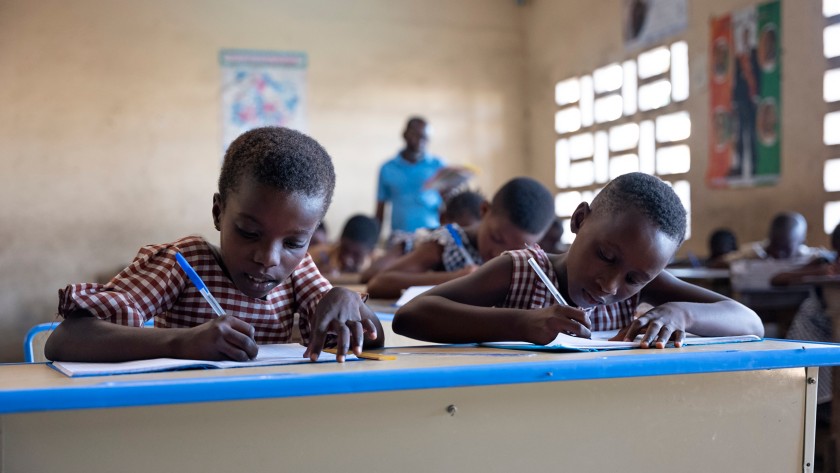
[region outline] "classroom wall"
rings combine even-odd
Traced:
[[[684,177],[691,183],[692,217],[692,238],[684,244],[682,251],[705,255],[707,237],[715,227],[726,226],[735,231],[741,243],[763,239],[773,215],[782,210],[800,211],[809,221],[808,244],[830,246],[823,228],[823,204],[826,199],[822,181],[823,161],[828,156],[822,141],[823,117],[827,109],[822,97],[822,80],[825,62],[822,52],[822,30],[821,1],[782,1],[782,65],[781,177],[777,185],[757,188],[711,190],[705,183],[709,135],[709,96],[708,92],[709,26],[710,19],[736,9],[763,2],[744,0],[689,0],[687,31],[669,40],[682,39],[687,40],[690,57],[690,98],[684,103],[692,118],[692,133],[689,143],[692,155],[692,170]],[[630,58],[622,43],[622,0],[572,0],[558,1],[532,0],[525,12],[526,49],[529,55],[527,76],[529,128],[527,138],[531,153],[531,173],[548,185],[553,185],[555,133],[553,127],[557,107],[554,103],[554,85],[557,81],[589,72],[600,66]]]
[[[0,361],[19,361],[24,333],[33,324],[54,319],[58,289],[68,283],[93,280],[103,274],[111,274],[130,260],[142,244],[169,241],[194,232],[215,239],[210,212],[221,156],[219,49],[226,48],[305,51],[309,58],[309,130],[333,155],[339,179],[327,222],[334,236],[351,213],[374,211],[376,173],[381,162],[399,150],[405,118],[417,113],[427,116],[434,130],[429,149],[455,163],[471,162],[483,169],[477,183],[489,195],[507,178],[524,172],[525,57],[521,7],[511,0],[403,0],[306,0],[188,0],[170,1],[86,0],[0,1],[0,209]]]

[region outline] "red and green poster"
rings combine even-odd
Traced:
[[[710,98],[710,146],[707,179],[708,186],[717,188],[771,184],[777,182],[780,171],[780,41],[781,37],[780,4],[779,0],[743,9],[713,19],[711,25]]]

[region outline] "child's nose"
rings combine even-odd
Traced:
[[[254,261],[265,267],[272,267],[280,265],[281,259],[282,243],[269,243],[257,249],[254,255]]]
[[[610,295],[614,295],[617,293],[619,285],[618,283],[619,279],[617,274],[607,274],[598,279],[598,283],[602,292]]]

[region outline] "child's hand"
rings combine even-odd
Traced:
[[[686,335],[686,327],[688,323],[687,313],[674,304],[667,303],[650,310],[636,319],[628,326],[622,329],[610,340],[623,341],[633,341],[639,333],[644,332],[641,342],[641,348],[649,348],[654,347],[658,349],[664,348],[668,341],[673,340],[675,347],[681,347]]]
[[[580,309],[561,305],[552,305],[552,306],[537,310],[531,312],[527,318],[527,326],[525,330],[526,335],[525,340],[536,344],[544,345],[553,341],[559,333],[585,338],[591,338],[591,323],[588,312]]]
[[[224,360],[245,361],[256,358],[258,351],[258,346],[254,339],[254,328],[248,323],[229,315],[223,315],[201,325],[185,330],[185,335],[180,341],[177,352],[179,358],[210,360]]]
[[[312,331],[309,344],[303,355],[316,362],[323,348],[327,334],[337,335],[337,362],[344,362],[345,356],[350,348],[357,356],[361,354],[364,337],[373,340],[377,339],[378,334],[373,320],[375,316],[369,307],[363,303],[358,293],[345,288],[334,287],[318,302],[312,322]]]

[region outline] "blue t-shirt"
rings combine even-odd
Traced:
[[[391,202],[391,230],[400,230],[408,232],[413,232],[419,228],[439,227],[439,208],[443,202],[438,190],[423,190],[423,183],[431,177],[440,169],[444,167],[442,160],[435,156],[425,155],[415,163],[410,163],[399,154],[385,163],[380,167],[377,196],[378,202]]]

